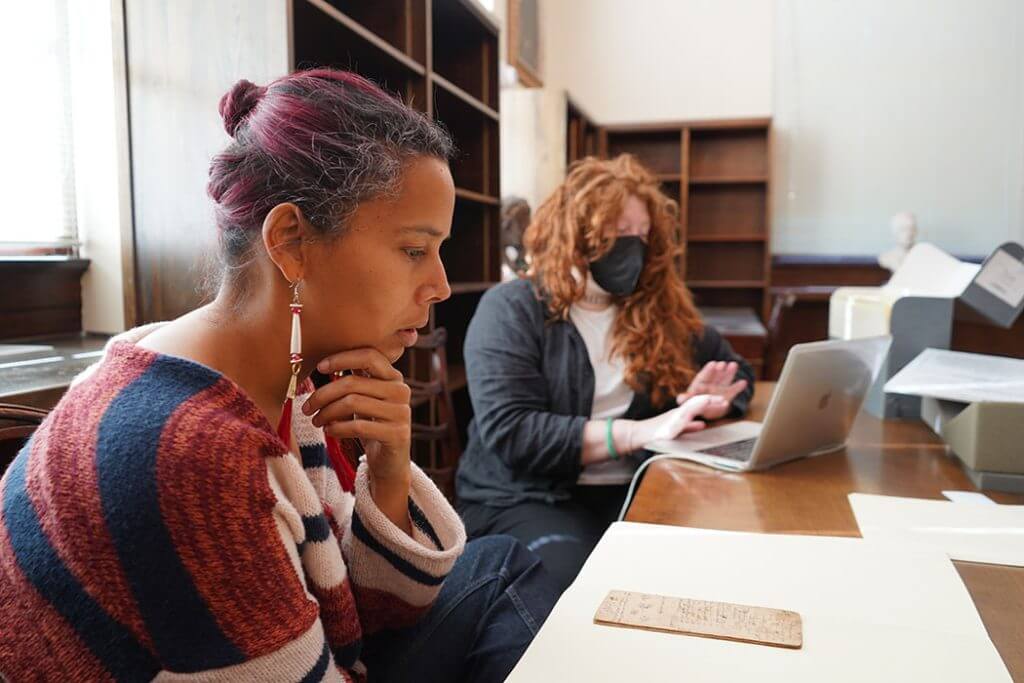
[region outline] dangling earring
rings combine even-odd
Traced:
[[[291,375],[277,432],[280,439],[289,447],[291,442],[291,416],[293,403],[296,393],[298,376],[301,371],[303,359],[301,351],[301,313],[303,307],[299,300],[299,287],[301,280],[297,279],[292,285],[293,300],[290,305],[291,321],[290,354]]]

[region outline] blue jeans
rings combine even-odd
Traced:
[[[510,536],[488,536],[469,542],[444,583],[436,601],[427,614],[414,626],[400,631],[386,631],[369,636],[364,642],[362,659],[369,669],[369,681],[470,681],[474,682],[504,681],[538,631],[558,597],[558,590],[534,554]]]

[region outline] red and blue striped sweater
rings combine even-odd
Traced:
[[[328,462],[322,433],[298,409],[293,414],[293,431],[301,453],[288,451],[256,405],[229,379],[195,362],[151,352],[134,344],[141,333],[111,343],[103,360],[71,388],[0,480],[0,672],[10,680],[98,681],[103,680],[303,681],[363,679],[367,671],[359,660],[362,636],[413,623],[428,609],[466,541],[461,521],[429,479],[414,466],[409,507],[413,537],[395,527],[372,502],[365,462],[358,467],[354,493],[344,492]]]

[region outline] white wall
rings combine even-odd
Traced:
[[[123,30],[120,0],[95,3],[69,3],[69,48],[70,52],[77,223],[82,255],[92,262],[82,278],[82,323],[84,331],[114,333],[125,329],[123,258],[131,259],[131,252],[122,245],[122,235],[130,235],[131,208],[127,132]]]
[[[1024,240],[1024,4],[1017,0],[779,0],[775,29],[774,123],[776,135],[773,175],[774,251],[786,253],[877,253],[893,243],[888,224],[891,214],[904,209],[916,212],[923,238],[960,255],[985,255],[1005,239]]]
[[[514,87],[501,90],[501,188],[503,197],[514,195],[526,199],[532,210],[536,209],[564,179],[566,168],[566,97],[564,91],[547,88],[524,88]]]
[[[775,253],[877,254],[894,243],[888,225],[891,214],[905,209],[917,213],[923,238],[959,255],[984,255],[1004,239],[1024,240],[1024,1],[1007,0],[636,0],[542,0],[544,86],[566,90],[599,124],[772,115],[774,122],[772,221]]]
[[[519,84],[514,68],[507,63],[507,0],[492,0],[494,18],[501,27],[499,46],[502,87],[500,92],[501,132],[501,197],[517,196],[526,199],[532,209],[536,209],[564,178],[566,165],[566,97],[564,89],[548,87],[540,88],[524,88]]]
[[[773,0],[592,0],[541,0],[541,53],[543,88],[523,88],[510,77],[501,91],[502,194],[523,196],[534,210],[564,179],[566,138],[565,92],[599,124],[645,121],[768,115],[771,107],[771,55]],[[506,0],[494,0],[494,12],[500,22],[505,20]],[[503,63],[507,56],[503,27],[501,53]]]
[[[598,122],[604,124],[688,119],[762,116],[770,114],[772,101],[771,79],[774,1],[768,0],[542,0],[542,58],[545,87],[564,89]]]

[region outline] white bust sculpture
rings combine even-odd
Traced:
[[[913,247],[916,242],[918,232],[915,214],[903,211],[893,215],[890,220],[890,227],[898,243],[895,247],[884,252],[879,256],[878,261],[881,266],[891,271],[896,271],[902,263],[908,251]]]

